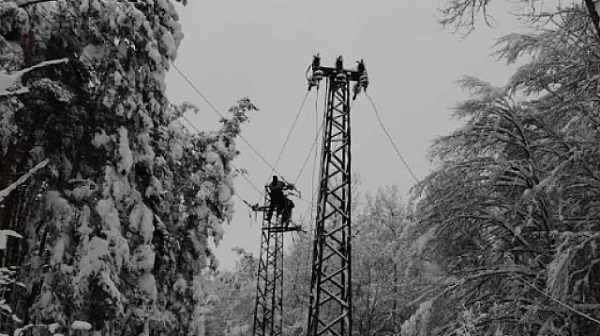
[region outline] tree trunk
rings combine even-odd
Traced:
[[[597,34],[599,39],[600,39],[600,17],[596,8],[594,0],[584,0],[595,28]]]
[[[397,326],[398,316],[398,268],[396,263],[394,261],[394,294],[393,301],[394,299],[393,306],[393,324],[394,332],[398,331],[396,327]]]

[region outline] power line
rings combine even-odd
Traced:
[[[208,99],[200,90],[178,66],[171,59],[167,57],[168,62],[171,64],[176,71],[185,81],[211,108],[217,115],[224,119],[225,117]],[[245,138],[242,134],[237,134],[247,146],[266,164],[276,172],[281,175],[255,147],[247,140]],[[147,39],[154,47],[158,48],[152,40]],[[116,49],[125,57],[127,57],[117,47]]]
[[[207,99],[187,76],[170,60],[169,60],[172,65],[176,70],[184,79],[207,103],[217,114],[223,118],[223,116]],[[282,174],[261,155],[240,133],[239,137],[272,169],[272,172],[275,172],[279,175],[283,177],[281,178],[285,181]],[[298,112],[296,119],[297,119],[308,96],[308,91],[303,100],[301,107]],[[258,188],[254,185],[243,175],[242,175],[258,192]],[[307,203],[309,202],[301,197],[298,198]],[[260,195],[263,196],[264,194],[259,190]],[[189,120],[187,121],[191,124]],[[293,183],[296,184],[297,181]]]
[[[314,199],[315,191],[314,193],[315,185],[315,174],[317,163],[318,152],[319,151],[315,150],[315,154],[314,156],[312,173],[311,178],[311,204],[309,208],[311,211],[311,215],[310,217],[312,222],[313,216],[313,214],[312,207],[314,203]],[[315,131],[318,137],[319,131],[319,119],[318,121],[319,114],[318,103],[319,97],[318,95],[319,91],[317,86],[317,92],[315,102]]]
[[[170,63],[175,69],[178,73],[197,94],[211,107],[213,111],[217,113],[221,118],[225,118],[224,115],[219,112],[216,108],[206,97],[199,89],[179,68],[174,63],[171,59],[168,59]]]
[[[253,183],[243,174],[240,174],[240,176],[246,180],[257,192],[262,195],[262,191]],[[184,115],[182,115],[182,119],[183,119],[188,122],[193,129],[200,133],[202,132]],[[230,163],[231,167],[235,169],[235,170],[239,170],[231,161]],[[243,199],[242,199],[246,204],[247,202],[247,201]]]
[[[315,174],[316,162],[318,151],[315,151],[312,174],[311,187],[311,198],[310,203],[306,210],[301,217],[301,221],[304,222],[310,211],[311,217],[310,215],[310,220],[312,223],[313,215],[312,217],[313,211],[314,202],[315,194],[314,188],[315,182]],[[318,143],[318,137],[320,132],[318,116],[318,101],[319,97],[318,92],[319,92],[317,87],[317,92],[315,102],[315,125],[316,137],[310,150],[305,161],[305,165],[311,154],[316,143]],[[298,180],[302,172],[304,165],[303,166],[296,180]]]
[[[403,163],[413,178],[419,184],[419,180],[414,173],[400,152],[398,148],[394,142],[392,138],[385,127],[379,115],[379,113],[373,101],[367,92],[365,92],[365,94],[370,102],[372,106],[378,121],[380,125],[387,137],[389,141],[392,145],[395,150],[396,153]]]
[[[167,58],[168,61],[173,67],[180,76],[184,79],[187,84],[191,86],[194,91],[206,102],[217,115],[224,119],[225,119],[224,115],[218,111],[218,110],[189,78],[170,58]],[[281,176],[283,176],[274,166],[270,164],[266,158],[251,144],[245,139],[243,135],[239,134],[238,135],[257,156],[276,173]],[[264,194],[245,176],[241,174],[242,177],[251,184],[252,187],[256,190],[262,195]],[[122,56],[127,57],[119,48],[115,48]],[[301,110],[307,97],[308,97],[308,91],[303,100],[302,107],[299,109]],[[157,47],[154,42],[149,39],[145,39],[149,42],[155,47]],[[199,133],[200,131],[186,118],[188,123],[194,127]],[[52,24],[49,20],[42,16],[44,20]],[[308,201],[300,197],[299,199],[307,203]],[[105,40],[103,35],[104,43],[106,43],[106,38]],[[232,167],[236,168],[232,163]],[[166,97],[164,98],[168,101]]]
[[[326,119],[324,117],[316,133],[315,139],[314,139],[310,150],[306,157],[302,167],[301,168],[295,180],[297,182],[304,170],[312,152],[318,142],[319,136],[322,129],[324,125]],[[316,161],[318,153],[319,152],[315,152],[315,166],[312,167],[316,167]],[[350,109],[351,111],[354,104],[354,102],[352,102]],[[316,115],[318,116],[318,108],[317,111]],[[317,122],[318,125],[318,119],[316,122]]]
[[[539,289],[534,285],[525,280],[519,276],[513,273],[511,273],[511,275],[520,281],[549,299],[567,309],[587,319],[600,325],[600,320],[594,318],[589,315],[584,313],[569,305],[549,295],[543,291]]]
[[[208,100],[200,91],[185,75],[170,59],[168,59],[170,63],[176,70],[192,87],[207,103],[218,114],[223,118],[224,117]],[[255,185],[242,173],[240,176],[244,179],[258,192],[262,195],[262,191]],[[188,122],[197,132],[202,133],[185,115],[182,115],[182,118]],[[37,15],[45,20],[48,24],[52,26],[54,24],[43,15]],[[93,60],[88,57],[84,52],[80,54],[92,63]],[[118,52],[124,57],[127,57],[119,48],[113,48]],[[234,194],[239,198],[248,205],[250,204],[247,201],[237,194]],[[56,30],[57,33],[62,39],[67,40],[58,30]],[[231,167],[238,171],[240,170],[231,162],[230,163]],[[239,136],[255,151],[256,151],[240,134]],[[33,10],[36,14],[37,12],[36,8],[34,5]],[[104,43],[107,43],[103,35],[102,36]],[[165,96],[165,100],[170,104],[171,104]],[[147,41],[152,43],[151,39]]]
[[[269,175],[272,175],[280,160],[287,144],[296,125],[299,118],[301,112],[304,106],[310,91],[307,91],[297,112],[295,118],[291,127],[287,135],[283,145],[278,155],[273,169]]]
[[[316,143],[318,142],[319,134],[323,126],[325,119],[323,119],[323,121],[320,126],[318,130],[314,140],[313,139],[312,145],[308,154],[307,155],[301,168],[295,179],[294,185],[295,184],[296,184],[304,170],[309,159],[310,159],[312,152],[315,147]]]
[[[170,60],[169,61],[176,70],[193,89],[199,94],[201,98],[205,100],[210,107],[221,117],[224,118],[222,114],[216,109],[200,91],[188,77]],[[257,156],[263,160],[272,170],[271,174],[275,172],[282,177],[282,180],[286,181],[282,174],[276,170],[275,166],[271,165],[265,157],[253,146],[243,137],[240,133],[239,136]],[[303,100],[301,107],[298,112],[296,119],[297,119],[308,96],[308,91]],[[304,202],[308,203],[310,202],[301,197],[298,199]],[[249,182],[250,182],[243,174],[242,176]],[[261,192],[260,192],[261,196],[265,195]],[[258,190],[254,185],[252,186]],[[297,180],[293,183],[296,184]],[[289,139],[289,133],[288,136]]]
[[[173,61],[169,59],[170,63],[180,75],[192,88],[207,104],[211,107],[214,112],[222,118],[225,118],[216,108],[206,97],[199,89],[177,66]],[[251,144],[243,137],[240,133],[239,136],[248,147],[268,166],[275,172],[279,175],[283,175],[276,170],[274,166],[270,164],[266,158]]]

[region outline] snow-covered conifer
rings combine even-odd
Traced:
[[[202,327],[202,307],[207,303],[201,289],[203,273],[214,261],[208,242],[222,239],[222,223],[231,219],[234,170],[229,163],[236,157],[235,139],[247,118],[246,113],[256,109],[246,98],[239,101],[219,130],[193,133],[179,122],[183,114],[193,109],[189,104],[173,105],[166,98],[165,75],[175,57],[183,35],[173,0],[135,2],[88,0],[47,2],[19,8],[12,2],[0,2],[0,81],[0,141],[2,157],[0,189],[6,188],[24,172],[47,158],[47,166],[5,199],[0,214],[0,229],[10,229],[24,236],[22,244],[9,244],[6,252],[11,265],[27,265],[18,275],[28,287],[19,295],[21,302],[15,314],[23,317],[23,325],[46,325],[57,323],[66,328],[91,330],[95,335],[188,334]],[[9,332],[21,324],[2,323],[0,332]],[[181,291],[173,291],[175,284]]]

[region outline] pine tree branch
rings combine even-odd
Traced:
[[[589,12],[590,17],[592,20],[595,29],[597,33],[599,38],[600,38],[600,16],[597,11],[596,6],[596,4],[597,0],[596,1],[592,0],[584,0],[584,1]]]
[[[17,0],[14,2],[18,5],[17,6],[22,8],[28,6],[40,3],[55,1],[57,0]]]

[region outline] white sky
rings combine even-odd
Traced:
[[[425,156],[432,140],[453,130],[458,124],[451,116],[451,108],[466,96],[454,82],[464,75],[476,76],[498,85],[503,84],[512,71],[503,63],[497,62],[489,55],[495,38],[520,28],[503,14],[508,7],[496,7],[498,26],[493,30],[482,26],[465,40],[440,27],[436,21],[436,11],[445,1],[383,0],[207,0],[193,1],[179,12],[185,36],[175,63],[221,113],[225,114],[238,98],[249,97],[261,111],[250,115],[250,122],[244,126],[242,135],[273,165],[306,93],[305,71],[315,53],[321,53],[323,65],[332,65],[337,55],[343,55],[346,67],[354,67],[357,59],[364,58],[370,78],[369,92],[380,112],[381,117],[406,160],[420,179],[432,169]],[[398,184],[407,194],[414,181],[399,160],[377,122],[374,113],[365,96],[359,96],[352,110],[352,144],[353,172],[360,174],[362,192],[374,192],[385,185]],[[315,137],[315,90],[310,95],[277,169],[289,182],[295,179]],[[216,251],[223,267],[231,267],[236,259],[230,247],[239,246],[258,255],[260,240],[259,222],[251,221],[247,207],[236,198],[236,215],[231,225],[225,225],[225,239]],[[218,116],[178,73],[172,70],[167,79],[169,99],[174,102],[191,101],[201,108],[201,113],[189,117],[200,130],[217,129]],[[233,164],[249,171],[248,177],[259,189],[270,180],[271,169],[239,139],[238,146],[242,154]],[[259,194],[241,177],[236,182],[237,194],[252,203],[259,201]],[[311,200],[312,158],[297,184],[306,200]],[[305,211],[307,204],[298,200],[293,219],[297,221]],[[323,114],[324,89],[319,94],[319,118]]]

